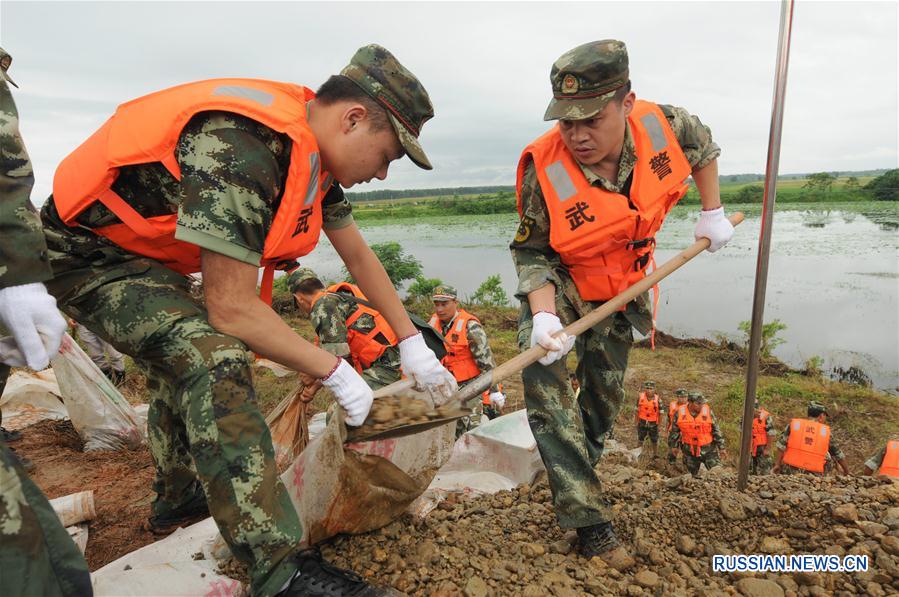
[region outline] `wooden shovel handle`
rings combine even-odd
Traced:
[[[561,333],[576,337],[593,327],[635,298],[642,294],[706,249],[710,243],[709,239],[703,237],[651,273],[624,291],[583,317],[564,328]],[[491,386],[522,370],[542,358],[548,351],[540,345],[536,345],[489,371],[483,373],[469,382],[457,395],[457,399],[464,403],[478,395]],[[741,211],[730,216],[729,220],[735,227],[744,221],[744,215]]]

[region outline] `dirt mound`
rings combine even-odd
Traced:
[[[106,452],[81,452],[83,443],[69,421],[43,421],[23,430],[23,438],[11,446],[37,464],[30,476],[50,499],[89,489],[93,489],[97,516],[90,524],[86,555],[90,570],[95,570],[125,554],[155,541],[156,537],[140,527],[149,514],[149,506],[155,495],[151,487],[154,475],[154,469],[147,449]]]
[[[899,484],[868,478],[825,478],[772,476],[752,478],[747,494],[735,491],[735,473],[718,469],[697,480],[688,475],[668,478],[656,473],[626,466],[602,464],[600,473],[615,516],[616,529],[638,562],[632,569],[618,572],[597,559],[587,560],[576,553],[576,534],[558,528],[545,482],[482,498],[450,498],[423,521],[407,518],[364,536],[338,538],[321,550],[336,565],[354,570],[366,578],[415,595],[440,595],[717,594],[737,583],[739,591],[770,589],[772,594],[818,595],[844,591],[850,593],[887,594],[899,590]],[[711,572],[711,554],[768,553],[866,554],[870,563],[869,572],[849,574],[767,574],[739,582],[748,576]]]

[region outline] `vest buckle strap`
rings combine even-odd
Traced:
[[[647,237],[642,239],[630,241],[626,245],[628,249],[640,249],[649,247],[654,246],[656,242],[654,237]]]

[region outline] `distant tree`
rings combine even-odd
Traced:
[[[831,189],[833,184],[836,179],[832,174],[825,172],[821,172],[809,175],[803,188],[807,189],[814,192],[819,192],[826,195]]]
[[[747,185],[739,189],[733,196],[734,201],[738,203],[749,203],[762,202],[764,194],[764,189],[762,185],[752,184],[754,185]]]
[[[444,283],[438,278],[427,278],[419,273],[408,289],[408,294],[409,298],[419,300],[430,300],[435,288]]]
[[[421,263],[414,257],[405,253],[400,243],[393,241],[384,243],[372,244],[371,248],[384,267],[394,287],[398,288],[404,281],[416,278],[422,273]],[[345,267],[344,272],[348,280],[354,281]]]
[[[899,200],[899,169],[894,169],[888,171],[874,179],[865,185],[864,189],[877,200],[894,201]]]
[[[488,277],[479,287],[471,297],[470,302],[474,304],[493,306],[506,306],[509,302],[508,296],[502,286],[502,281],[500,275],[496,274]]]
[[[773,350],[778,346],[786,341],[777,337],[778,333],[786,329],[787,325],[782,322],[778,319],[775,319],[770,322],[763,324],[760,350],[762,357],[770,357]],[[751,322],[747,320],[739,322],[739,328],[745,335],[744,344],[748,352],[751,332]]]

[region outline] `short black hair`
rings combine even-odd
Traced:
[[[315,278],[307,278],[298,284],[294,289],[293,293],[308,294],[313,294],[325,288],[322,282]]]
[[[353,81],[347,77],[340,75],[332,75],[326,82],[322,84],[316,92],[316,101],[326,105],[331,105],[339,101],[346,101],[357,102],[365,106],[368,114],[371,130],[377,132],[385,129],[390,126],[386,109]]]
[[[631,82],[629,79],[624,85],[617,89],[611,101],[621,104],[626,96],[631,90]]]

